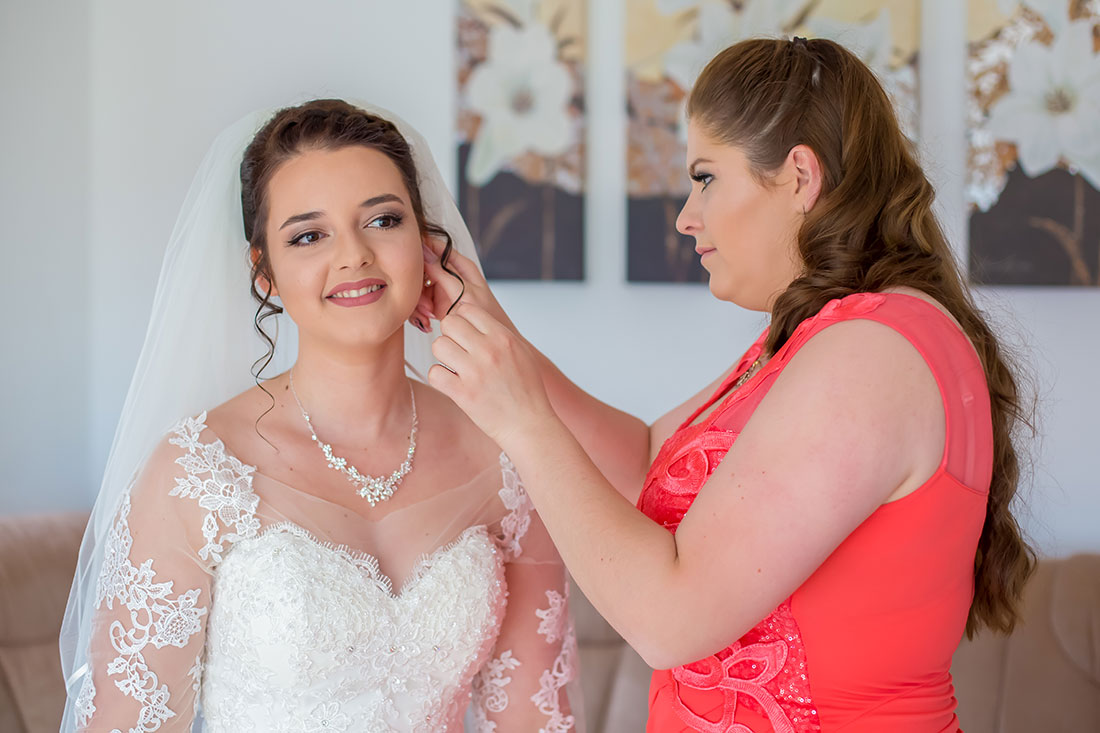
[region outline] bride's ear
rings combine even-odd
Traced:
[[[278,297],[278,291],[272,280],[266,275],[261,272],[256,275],[254,283],[256,290],[261,294],[265,293],[270,297]],[[259,249],[255,247],[250,247],[250,259],[254,267],[259,259],[261,254]]]

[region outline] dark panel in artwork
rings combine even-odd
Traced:
[[[676,282],[707,283],[708,275],[699,262],[699,256],[694,252],[695,242],[694,238],[681,235],[675,228],[676,219],[685,200],[668,197],[629,197],[627,206],[628,228],[628,280],[632,282]]]
[[[1100,192],[1090,186],[1083,177],[1056,169],[1032,180],[1017,168],[1009,172],[1006,186],[996,204],[987,212],[974,212],[970,219],[970,275],[974,282],[988,284],[1035,285],[1100,285]]]
[[[568,193],[549,184],[533,184],[509,172],[498,173],[486,186],[479,188],[467,184],[465,171],[471,145],[459,145],[459,208],[471,232],[488,279],[535,280],[582,280],[584,276],[583,247],[584,221],[583,196]]]

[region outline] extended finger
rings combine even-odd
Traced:
[[[427,375],[428,384],[452,399],[461,385],[461,380],[455,373],[446,367],[440,364],[434,364],[429,369]]]
[[[457,313],[452,313],[440,321],[440,332],[453,340],[464,349],[469,352],[477,349],[479,340],[484,338],[484,334],[479,330],[468,320]]]
[[[457,316],[465,319],[482,334],[489,335],[503,331],[510,333],[507,328],[485,310],[476,304],[465,302],[460,302],[454,313],[447,317]]]
[[[431,349],[434,358],[452,372],[459,374],[463,373],[463,367],[469,365],[471,356],[462,346],[451,338],[444,335],[432,342]]]

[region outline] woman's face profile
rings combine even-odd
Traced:
[[[769,310],[771,302],[798,274],[796,237],[801,221],[801,206],[793,197],[793,178],[784,165],[769,182],[763,183],[754,175],[742,149],[715,140],[692,119],[689,123],[687,154],[688,175],[693,179],[691,192],[677,220],[677,231],[695,238],[702,265],[709,273],[710,290],[716,297],[753,310]]]
[[[334,149],[305,150],[279,167],[268,184],[266,235],[275,292],[299,329],[299,339],[327,342],[339,347],[354,349],[379,345],[399,331],[415,307],[423,286],[424,268],[421,236],[408,193],[398,168],[385,154],[368,147],[357,145]]]

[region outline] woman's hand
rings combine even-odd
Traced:
[[[423,248],[426,278],[432,283],[425,286],[416,310],[409,321],[415,326],[430,332],[430,319],[442,320],[457,301],[477,305],[515,334],[518,332],[491,291],[484,276],[473,261],[452,249],[447,261],[447,270],[442,267],[440,260],[445,244],[441,239],[426,237]],[[457,277],[448,270],[457,273]]]
[[[427,374],[429,383],[452,399],[472,420],[507,453],[507,445],[521,436],[535,434],[550,421],[557,420],[545,391],[533,350],[514,333],[480,306],[469,303],[464,300],[441,321],[441,336],[433,342],[432,353],[441,364],[433,365]]]

